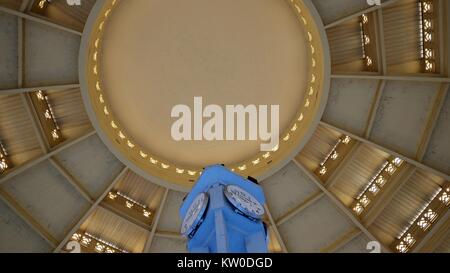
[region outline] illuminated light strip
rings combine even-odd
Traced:
[[[408,231],[420,217],[423,213],[430,205],[442,191],[442,188],[440,188],[433,196],[430,200],[430,201],[425,204],[419,211],[413,219],[414,220],[410,221],[408,226],[404,228],[404,229],[398,237],[397,237],[398,239],[404,236],[404,234],[408,232]]]
[[[359,27],[360,25],[360,34],[362,53],[362,58],[365,62],[365,67],[370,69],[373,65],[373,60],[371,56],[369,56],[369,47],[371,44],[371,36],[370,38],[368,27],[369,23],[369,19],[368,15],[364,14],[362,14],[360,18]]]
[[[340,138],[336,143],[331,150],[327,155],[324,160],[320,163],[320,167],[321,166],[325,165],[328,160],[332,157],[332,154],[336,152],[338,146],[342,143],[344,144],[348,144],[351,140],[352,139],[348,136],[344,136],[344,138]],[[337,159],[337,156],[336,158],[333,159]]]
[[[39,90],[35,92],[35,94],[39,102],[40,101],[44,106],[44,112],[42,113],[45,120],[51,120],[52,122],[52,128],[50,133],[53,139],[53,141],[57,141],[61,136],[60,128],[57,122],[53,109],[51,105],[48,97],[43,90]]]
[[[125,199],[125,205],[128,209],[132,209],[135,205],[141,209],[143,211],[138,211],[143,214],[144,217],[149,218],[152,214],[152,212],[151,211],[147,209],[147,206],[141,203],[122,193],[118,191],[116,192],[109,192],[108,194],[108,198],[111,200],[115,201],[117,197],[118,196],[119,196]]]
[[[7,157],[8,157],[8,154],[2,142],[0,140],[0,174],[6,172],[6,170],[10,168],[11,166]]]
[[[47,5],[51,3],[49,0],[40,0],[38,4],[38,6],[40,9],[44,9]]]
[[[364,40],[364,36],[365,36],[363,28],[363,24],[364,23],[360,22],[360,35],[362,51],[362,58],[364,59],[366,58],[366,54]]]
[[[373,199],[384,186],[385,186],[389,179],[398,169],[404,162],[401,158],[396,157],[390,160],[386,160],[381,166],[376,173],[370,180],[356,198],[354,204],[352,205],[352,209],[357,215],[361,215],[366,208],[373,200]],[[387,173],[387,176],[382,174]]]
[[[320,166],[324,166],[328,160],[331,156],[333,152],[335,152],[338,146],[342,141],[343,140],[339,139],[328,154],[327,155],[324,160],[320,163]]]
[[[48,119],[52,119],[55,125],[56,129],[60,129],[56,120],[56,118],[52,107],[49,101],[48,96],[45,96],[45,100],[47,104],[48,109],[47,110],[49,111],[44,113],[44,116]],[[47,113],[50,115],[51,116],[47,116]]]
[[[434,24],[433,19],[434,15],[433,6],[433,2],[430,0],[421,0],[418,2],[419,18],[419,37],[421,49],[420,50],[420,57],[423,61],[424,68],[425,72],[435,72],[435,53],[433,47],[433,35],[435,35],[434,30]]]
[[[326,174],[328,170],[329,169],[325,166],[329,159],[336,160],[339,156],[339,152],[338,154],[337,149],[340,144],[345,144],[346,146],[349,142],[350,144],[351,139],[349,136],[345,135],[343,138],[339,138],[335,145],[334,145],[330,151],[322,161],[323,162],[320,162],[317,172],[322,176]]]
[[[111,242],[109,242],[92,234],[88,232],[77,232],[72,235],[71,240],[79,242],[82,246],[87,248],[92,247],[96,252],[101,253],[113,253],[118,252],[125,253],[129,253],[129,252],[121,248],[115,244]]]
[[[424,238],[424,234],[430,231],[434,224],[438,221],[439,217],[447,211],[450,204],[450,186],[448,182],[443,188],[441,188],[436,192],[428,203],[420,209],[420,213],[417,214],[409,224],[401,233],[401,235],[397,237],[397,240],[394,245],[394,249],[401,253],[405,253],[410,251],[414,246],[417,241]]]
[[[139,206],[145,209],[146,207],[147,209],[147,206],[131,198],[124,194],[119,191],[115,192],[120,196],[133,203],[134,204]]]
[[[356,199],[362,198],[360,197],[365,194],[365,193],[370,187],[374,182],[375,184],[376,179],[378,179],[386,167],[389,163],[389,161],[385,161],[376,173],[369,182],[364,188],[361,192],[357,197]]]

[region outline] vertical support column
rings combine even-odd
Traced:
[[[217,253],[228,253],[228,242],[227,229],[222,209],[215,209],[217,208],[221,208],[225,202],[223,192],[223,185],[218,185],[212,187],[209,191],[210,194],[211,210],[214,214],[214,218],[216,231],[216,237]]]
[[[225,221],[222,210],[216,210],[215,215],[216,238],[217,249],[217,253],[227,253],[228,251],[228,243],[227,232],[226,228]]]

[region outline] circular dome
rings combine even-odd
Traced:
[[[329,79],[328,48],[323,34],[319,29],[309,7],[277,0],[267,1],[252,0],[244,1],[195,0],[190,2],[144,0],[126,1],[98,1],[91,14],[83,38],[80,59],[80,75],[82,91],[90,118],[105,143],[123,162],[135,171],[151,180],[173,188],[189,188],[196,179],[204,166],[222,163],[240,174],[263,178],[280,168],[300,150],[316,126],[322,114],[328,91]],[[279,105],[279,144],[270,151],[261,151],[260,146],[263,142],[250,140],[187,140],[175,141],[171,134],[171,128],[176,119],[170,115],[175,105],[188,105],[194,113],[194,97],[202,97],[203,107],[213,104],[225,110],[227,105],[268,105]],[[209,119],[203,118],[203,124]]]

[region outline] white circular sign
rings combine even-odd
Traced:
[[[191,204],[187,212],[182,224],[181,229],[181,235],[188,237],[192,237],[196,230],[199,226],[203,220],[203,215],[205,214],[207,206],[209,202],[209,197],[207,193],[202,192],[197,196]]]
[[[254,196],[243,189],[235,185],[227,185],[224,190],[224,193],[230,203],[236,208],[247,216],[257,219],[261,219],[264,215],[265,211],[263,206]]]

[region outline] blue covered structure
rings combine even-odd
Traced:
[[[197,182],[185,199],[179,211],[183,223],[181,233],[188,238],[188,250],[192,253],[266,253],[268,243],[267,228],[263,222],[265,198],[262,188],[255,181],[251,181],[242,177],[220,165],[214,165],[205,168]]]

